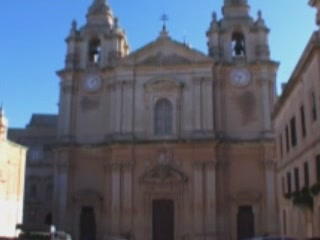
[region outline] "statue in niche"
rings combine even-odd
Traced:
[[[169,164],[170,159],[169,152],[167,150],[163,149],[164,150],[160,150],[157,155],[157,159],[158,163],[162,165]]]

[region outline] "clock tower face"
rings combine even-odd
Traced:
[[[242,87],[246,86],[250,83],[251,77],[249,71],[245,68],[236,68],[232,70],[230,74],[230,80],[233,85],[237,87]]]
[[[83,86],[86,91],[90,92],[94,92],[98,91],[101,87],[102,83],[100,76],[96,75],[90,75],[86,77],[83,83]]]

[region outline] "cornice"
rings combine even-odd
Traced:
[[[278,114],[279,113],[281,108],[286,101],[290,96],[291,93],[295,87],[300,81],[301,80],[299,77],[303,72],[307,66],[308,62],[313,56],[313,55],[317,53],[320,48],[320,32],[316,31],[311,35],[311,36],[308,43],[305,48],[303,52],[286,85],[274,108],[272,115],[273,120]]]

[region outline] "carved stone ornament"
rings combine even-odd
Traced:
[[[171,162],[172,157],[171,154],[172,156],[171,152],[166,149],[162,149],[157,152],[156,160],[158,164],[164,165],[165,164],[169,164],[170,160]]]
[[[143,174],[140,179],[140,182],[145,183],[164,183],[183,182],[187,182],[188,178],[186,174],[169,164],[159,164],[154,167],[150,169]]]

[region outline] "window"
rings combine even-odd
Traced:
[[[304,184],[305,182],[304,186],[306,187],[309,187],[309,171],[308,162],[305,162],[304,165]]]
[[[281,187],[282,185],[282,194],[285,195],[285,178],[283,175],[281,179],[281,185],[282,183]]]
[[[30,198],[36,199],[38,194],[37,187],[38,186],[34,183],[33,182],[30,186],[30,188],[29,192],[30,190],[29,194]]]
[[[292,192],[291,185],[291,173],[289,172],[287,172],[287,193],[291,193]]]
[[[299,191],[300,189],[299,174],[299,168],[296,167],[294,170],[295,187],[295,191]]]
[[[290,149],[289,138],[289,131],[288,124],[285,129],[286,144],[286,149],[288,153]]]
[[[172,106],[171,102],[167,99],[160,99],[156,102],[154,112],[154,130],[156,135],[165,135],[172,134]]]
[[[316,158],[316,178],[317,182],[320,182],[320,155],[317,155]]]
[[[244,33],[238,32],[234,32],[232,36],[232,42],[233,56],[245,56],[245,38],[243,34]]]
[[[292,117],[290,121],[290,125],[291,139],[291,144],[293,147],[297,145],[297,141],[296,126],[296,122],[295,117]]]
[[[89,42],[89,62],[95,64],[99,63],[101,56],[101,43],[99,39],[95,38]]]
[[[41,149],[37,147],[33,147],[35,148],[31,148],[28,152],[29,158],[31,160],[39,160],[41,157],[41,153],[42,155]]]
[[[280,156],[280,160],[282,160],[283,154],[283,145],[282,134],[280,134],[279,137],[279,148]]]
[[[314,92],[312,92],[311,95],[311,116],[313,121],[316,121],[317,119],[317,110],[316,101],[316,97]]]
[[[44,222],[46,225],[51,226],[52,224],[52,215],[50,212],[46,214]]]
[[[50,183],[49,182],[46,186],[46,191],[45,195],[47,200],[48,200],[52,199],[53,191],[53,185]]]
[[[302,136],[305,137],[306,135],[306,126],[305,117],[305,113],[304,106],[301,106],[300,109],[300,116],[301,124]]]

